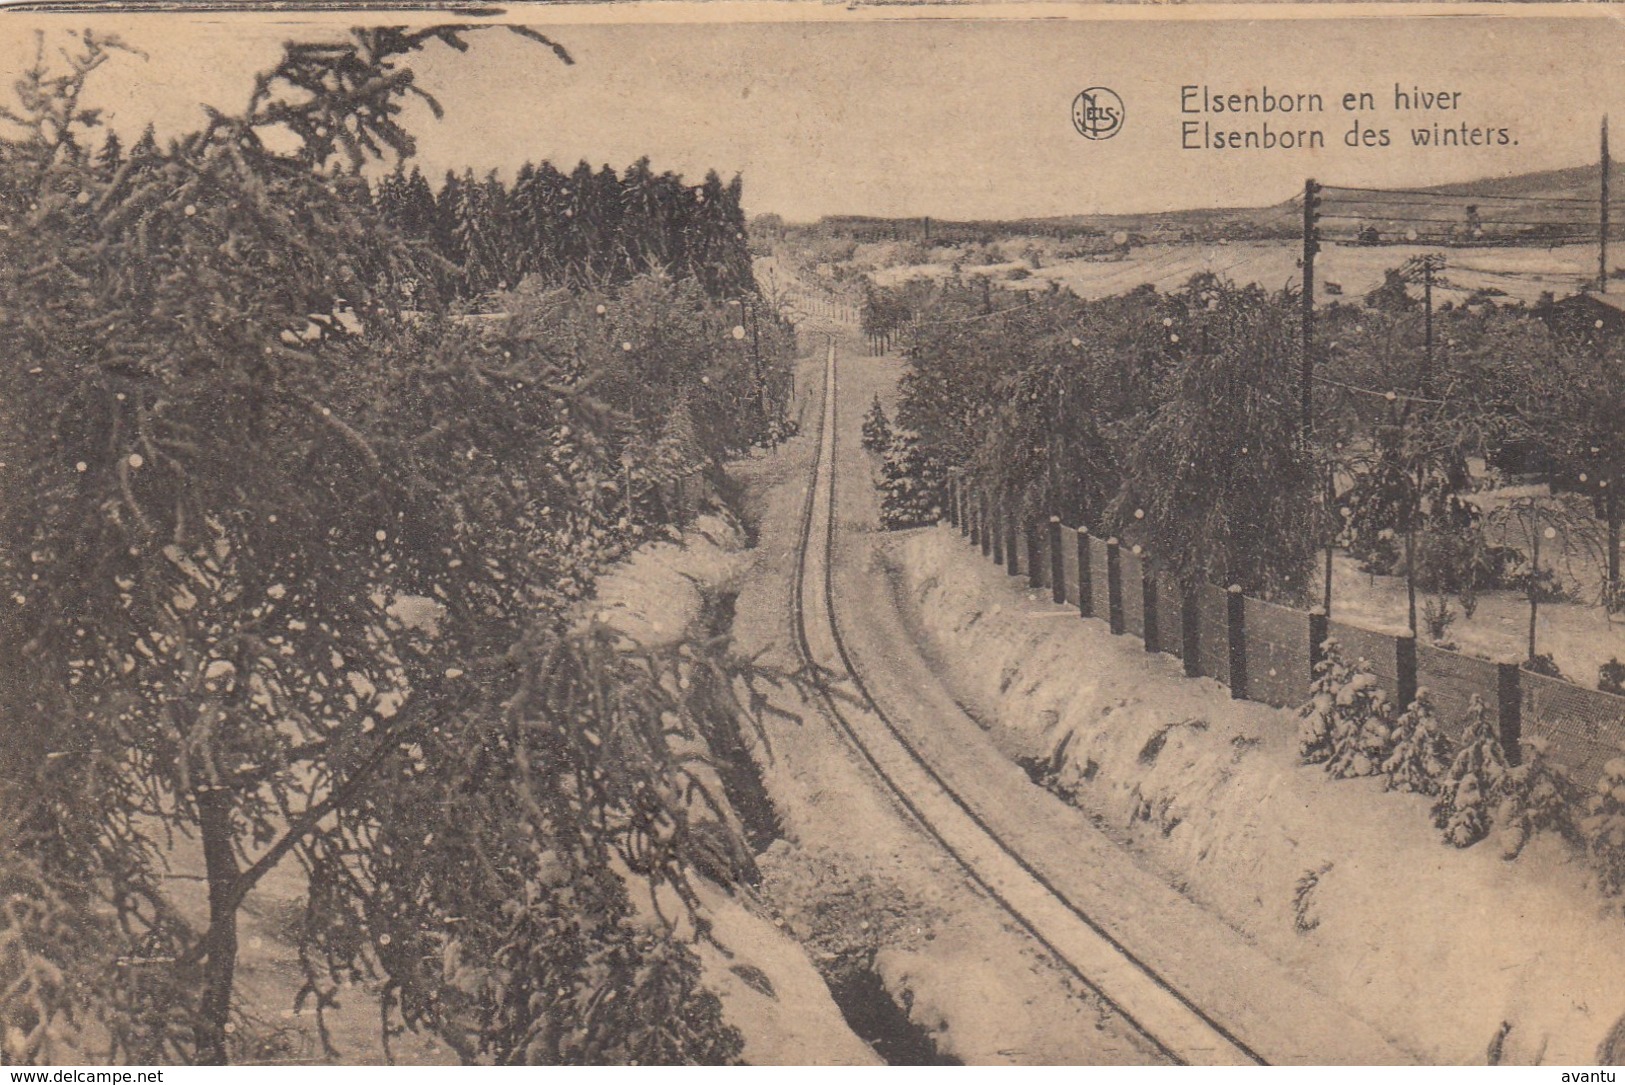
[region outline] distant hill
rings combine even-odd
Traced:
[[[1485,178],[1471,182],[1424,187],[1423,191],[1446,193],[1460,193],[1486,197],[1511,196],[1531,198],[1597,200],[1600,188],[1600,163],[1534,172],[1499,178]],[[1616,197],[1625,196],[1625,192],[1616,192]]]
[[[1106,238],[1125,233],[1138,242],[1292,239],[1301,235],[1301,201],[1293,198],[1265,207],[1193,209],[1164,212],[1080,215],[1000,220],[944,220],[933,218],[892,218],[861,216],[828,216],[811,225],[787,228],[860,241],[929,241],[942,244],[985,243],[1026,235],[1063,239]],[[1528,210],[1519,217],[1544,223],[1550,220],[1578,220],[1588,214],[1576,201],[1597,201],[1600,182],[1600,165],[1586,165],[1404,190],[1436,194],[1443,200],[1483,200],[1485,220],[1515,217],[1508,197],[1554,201]],[[1370,207],[1372,220],[1389,223],[1404,209],[1396,190],[1389,207]],[[1622,172],[1618,194],[1621,207],[1615,221],[1625,221],[1625,176]],[[1387,203],[1380,194],[1371,194],[1373,203]]]

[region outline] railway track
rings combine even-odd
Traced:
[[[838,376],[833,337],[826,355],[823,396],[813,468],[798,539],[791,617],[797,649],[814,685],[823,712],[907,815],[1020,927],[1042,945],[1058,965],[1090,988],[1169,1062],[1199,1065],[1266,1065],[1265,1059],[1095,921],[985,821],[921,754],[869,692],[840,631],[832,575],[836,538]]]

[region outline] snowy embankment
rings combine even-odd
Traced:
[[[721,997],[726,1019],[744,1035],[743,1060],[758,1065],[825,1063],[869,1064],[877,1060],[870,1049],[847,1026],[821,976],[798,943],[748,903],[745,893],[730,894],[703,881],[698,884],[716,944],[703,940],[692,945],[702,964],[704,985]],[[683,639],[712,635],[720,603],[731,598],[748,563],[745,533],[732,517],[712,514],[700,517],[682,531],[677,541],[646,544],[598,579],[590,617],[647,649],[668,645]],[[696,768],[716,796],[724,791],[710,771]],[[662,897],[667,915],[680,914],[680,904]],[[635,903],[647,895],[633,892]]]
[[[1586,866],[1554,838],[1537,838],[1516,862],[1504,862],[1492,840],[1461,852],[1440,843],[1423,797],[1384,792],[1377,779],[1334,781],[1318,768],[1298,764],[1295,713],[1230,699],[1228,690],[1211,679],[1185,679],[1172,657],[1146,654],[1134,637],[1110,637],[1102,623],[1073,617],[979,557],[947,527],[895,536],[889,550],[902,600],[960,700],[977,712],[1013,756],[1048,757],[1065,741],[1056,787],[1182,891],[1393,1040],[1436,1063],[1586,1063],[1625,1056],[1618,1033],[1625,1030],[1625,921],[1593,886]]]

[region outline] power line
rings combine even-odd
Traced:
[[[1390,221],[1413,223],[1432,223],[1467,226],[1466,220],[1460,217],[1444,218],[1403,215],[1377,216],[1328,211],[1323,214],[1323,218],[1366,220],[1381,218]],[[1594,229],[1596,224],[1557,220],[1514,220],[1495,218],[1485,218],[1481,217],[1473,224],[1475,228],[1489,226],[1559,227],[1578,230],[1588,226]]]
[[[1532,196],[1402,189],[1386,189],[1341,185],[1324,186],[1327,192],[1354,192],[1383,195],[1419,196],[1431,200],[1441,199],[1466,200],[1497,200],[1534,203],[1564,203],[1597,206],[1600,200],[1582,197]]]

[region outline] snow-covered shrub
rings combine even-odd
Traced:
[[[1566,839],[1575,840],[1578,831],[1571,812],[1578,807],[1572,800],[1572,785],[1559,767],[1547,758],[1549,745],[1544,738],[1523,739],[1524,756],[1521,764],[1508,768],[1502,782],[1496,815],[1503,858],[1515,859],[1537,831],[1556,831]]]
[[[927,459],[919,446],[917,436],[910,431],[898,431],[884,456],[880,486],[882,497],[881,519],[883,526],[889,529],[902,529],[933,524],[939,516],[941,503],[937,488],[928,481]]]
[[[1597,869],[1599,886],[1608,895],[1619,895],[1625,888],[1625,756],[1611,758],[1605,765],[1594,795],[1589,803],[1588,816],[1582,820],[1581,826],[1593,863]]]
[[[862,446],[872,453],[884,454],[892,444],[893,438],[891,425],[877,394],[862,422]]]
[[[1373,774],[1384,761],[1391,743],[1390,734],[1392,709],[1369,664],[1363,660],[1351,664],[1344,659],[1335,640],[1327,640],[1309,701],[1300,709],[1299,756],[1305,764],[1323,763],[1331,774],[1340,778]]]
[[[1439,723],[1426,689],[1418,689],[1415,700],[1396,720],[1391,733],[1392,746],[1380,769],[1386,777],[1385,788],[1432,796],[1439,793],[1441,780],[1449,769],[1451,761],[1449,739],[1439,730]]]
[[[1442,784],[1439,796],[1433,807],[1435,826],[1441,830],[1445,841],[1459,848],[1467,847],[1482,839],[1489,830],[1492,806],[1507,772],[1506,759],[1499,736],[1481,699],[1474,694],[1466,718],[1466,728],[1461,745]]]

